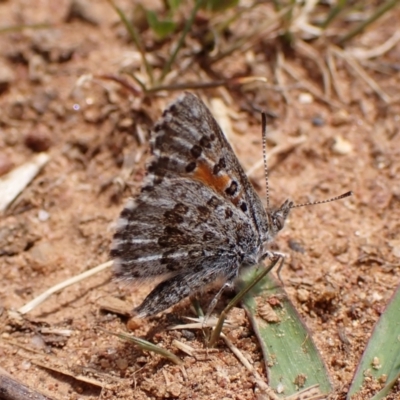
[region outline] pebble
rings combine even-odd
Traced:
[[[48,220],[50,216],[50,214],[46,211],[42,209],[40,209],[38,213],[38,217],[39,221],[44,222]]]
[[[331,124],[334,126],[340,126],[346,124],[350,122],[350,116],[348,112],[344,109],[341,109],[333,114],[331,121]]]
[[[321,116],[317,115],[313,117],[311,121],[313,126],[319,127],[320,126],[324,126],[326,122],[324,118]]]
[[[297,299],[302,303],[304,303],[308,301],[310,296],[310,294],[308,290],[300,288],[300,289],[297,290]]]
[[[45,126],[41,125],[43,126],[38,126],[24,137],[24,145],[34,152],[41,152],[46,151],[50,148],[52,143],[50,134]]]
[[[68,23],[74,20],[79,20],[95,26],[99,24],[99,21],[93,15],[93,7],[90,1],[84,0],[75,0],[71,1],[69,10],[64,20]]]
[[[353,152],[353,148],[352,143],[340,136],[336,136],[332,147],[332,151],[337,154],[342,155],[346,155]]]
[[[121,370],[125,370],[127,369],[129,365],[127,360],[123,358],[120,358],[115,361],[117,367]]]
[[[31,339],[31,343],[32,347],[36,348],[37,349],[43,349],[47,346],[46,345],[43,339],[40,335],[34,335]]]
[[[298,98],[299,102],[302,104],[312,104],[314,100],[313,96],[309,93],[301,93]]]

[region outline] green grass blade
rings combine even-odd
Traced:
[[[108,0],[108,2],[114,9],[117,13],[128,31],[138,50],[140,52],[145,69],[151,83],[154,81],[153,72],[151,65],[147,61],[144,47],[141,41],[140,36],[137,30],[133,24],[129,20],[126,16],[124,12],[117,6],[113,0]]]
[[[119,337],[120,339],[131,342],[138,346],[142,350],[152,352],[160,355],[163,357],[168,359],[178,365],[182,365],[182,361],[175,355],[169,351],[152,343],[140,338],[124,333],[115,333],[111,331],[98,327],[98,329],[108,334]]]
[[[366,29],[370,25],[387,12],[394,7],[400,4],[399,0],[389,0],[379,6],[372,15],[338,40],[338,44],[342,46],[348,41]]]
[[[238,6],[239,2],[238,0],[207,0],[205,7],[208,11],[215,12],[217,12],[216,13],[225,11],[236,6]]]
[[[177,24],[171,20],[162,20],[158,18],[157,13],[150,10],[145,10],[147,21],[149,25],[153,31],[160,39],[164,39],[175,31]]]
[[[376,325],[359,364],[348,394],[347,399],[361,390],[364,380],[366,376],[377,380],[386,382],[380,392],[374,396],[374,400],[382,398],[388,394],[391,388],[400,376],[400,320],[399,316],[400,312],[400,284]]]
[[[36,24],[24,24],[9,26],[0,28],[0,34],[6,33],[19,32],[26,29],[47,29],[52,28],[52,25],[47,23],[40,23]]]
[[[332,390],[331,383],[326,368],[314,343],[309,332],[301,320],[299,315],[276,279],[269,274],[246,295],[243,301],[243,305],[251,321],[254,330],[262,348],[267,372],[269,384],[276,392],[286,396],[294,394],[303,389],[318,385],[321,393],[326,394]],[[265,311],[270,299],[280,304],[272,308],[276,316],[276,322],[266,322],[274,320],[265,315]],[[253,278],[254,270],[245,275],[239,285],[245,285]]]
[[[334,5],[333,5],[330,11],[327,15],[325,19],[321,24],[321,28],[326,29],[331,22],[340,14],[347,4],[347,0],[340,0]]]
[[[279,262],[280,258],[276,258],[275,260],[271,260],[270,264],[266,269],[263,265],[260,269],[261,273],[256,267],[253,271],[257,270],[258,274],[256,273],[251,276],[251,279],[248,280],[242,285],[239,284],[238,291],[236,295],[228,304],[221,313],[218,320],[216,325],[212,332],[211,337],[208,344],[208,347],[213,347],[216,343],[220,336],[224,322],[230,310],[243,300],[248,293],[252,293],[254,288],[258,286],[265,276],[273,269],[275,265]]]
[[[205,0],[196,0],[195,4],[189,17],[186,22],[183,30],[180,36],[177,44],[169,59],[167,61],[164,67],[160,78],[158,83],[162,83],[167,74],[169,73],[174,62],[179,52],[183,45],[185,39],[193,24],[196,15],[198,11],[204,4]]]

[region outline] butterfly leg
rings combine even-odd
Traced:
[[[208,270],[203,268],[201,271],[195,273],[189,274],[188,273],[176,275],[162,282],[155,287],[145,299],[140,306],[134,309],[134,311],[138,317],[146,317],[160,312],[174,305],[184,298],[195,293],[206,285],[216,280],[221,274],[219,269]]]
[[[284,265],[285,257],[286,257],[284,253],[277,252],[273,252],[267,251],[269,252],[265,253],[265,257],[271,259],[272,261],[277,260],[279,261],[279,264],[277,268],[277,276],[280,281],[283,286],[284,284],[280,274],[282,269]]]
[[[226,289],[234,287],[234,281],[237,277],[238,273],[238,269],[235,269],[227,278],[227,280],[214,297],[208,307],[207,310],[206,314],[204,318],[203,325],[205,325],[208,319],[215,308],[221,296]]]

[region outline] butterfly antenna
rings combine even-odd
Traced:
[[[341,195],[325,200],[314,202],[310,202],[296,205],[292,205],[291,204],[290,209],[295,208],[312,205],[314,205],[326,203],[342,199],[353,195],[353,194],[352,190]]]
[[[267,113],[263,112],[261,113],[262,119],[262,145],[263,153],[264,169],[266,184],[266,191],[267,209],[270,209],[269,194],[269,187],[267,159],[266,151],[267,143],[267,119],[266,114]]]

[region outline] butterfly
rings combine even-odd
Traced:
[[[147,317],[158,313],[174,305],[183,299],[200,291],[209,284],[219,279],[225,282],[220,291],[233,285],[242,268],[258,264],[267,257],[275,257],[274,253],[268,250],[268,245],[283,227],[293,203],[287,200],[277,210],[265,209],[258,195],[250,182],[220,127],[202,100],[192,93],[185,92],[167,107],[153,129],[151,139],[152,157],[147,165],[146,176],[140,194],[135,198],[128,201],[119,218],[110,253],[114,261],[114,275],[119,279],[127,281],[137,281],[161,278],[160,282],[133,312],[139,317]]]

